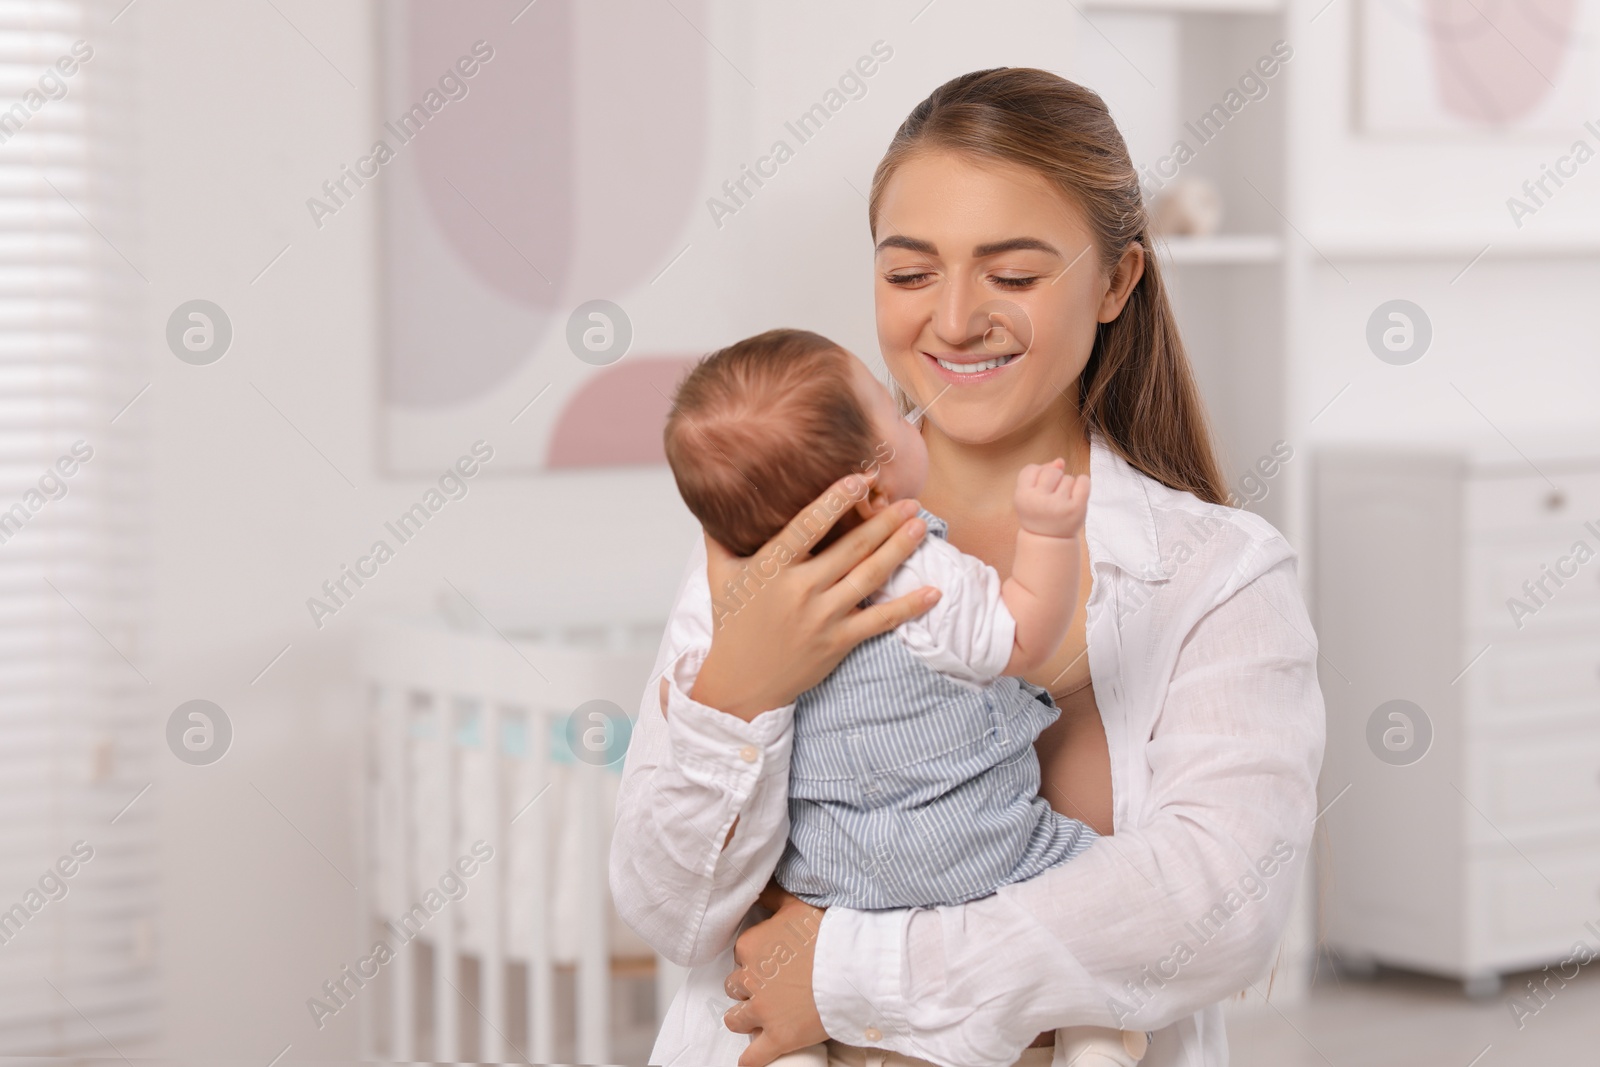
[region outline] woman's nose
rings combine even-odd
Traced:
[[[973,339],[973,324],[978,295],[969,284],[954,279],[941,287],[932,325],[936,336],[953,350],[959,350]]]

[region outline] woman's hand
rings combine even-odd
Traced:
[[[927,612],[941,594],[931,586],[864,609],[857,605],[881,587],[895,568],[911,554],[926,531],[914,500],[900,501],[885,508],[813,557],[807,551],[839,518],[866,495],[871,478],[852,474],[834,485],[751,558],[735,557],[707,536],[706,545],[714,621],[712,643],[690,694],[696,701],[748,720],[765,711],[792,703],[800,693],[820,682],[858,643]]]
[[[735,942],[736,968],[725,981],[726,993],[740,1002],[724,1015],[725,1024],[735,1033],[754,1034],[752,1042],[740,1057],[740,1067],[762,1067],[780,1055],[828,1040],[813,997],[812,976],[815,942],[824,911],[794,897],[773,883],[761,894],[760,903],[774,909],[773,916],[747,929]]]

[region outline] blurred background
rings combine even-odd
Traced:
[[[908,0],[787,4],[725,0],[2,0],[0,11],[0,804],[0,1054],[258,1063],[376,1058],[642,1063],[677,975],[610,914],[604,864],[621,756],[695,528],[659,459],[664,397],[687,359],[775,324],[806,327],[875,353],[865,196],[876,161],[908,109],[949,76],[994,65],[1042,66],[1098,90],[1122,127],[1162,233],[1162,255],[1237,501],[1270,519],[1295,546],[1318,634],[1330,729],[1315,863],[1274,969],[1228,1006],[1236,1064],[1576,1063],[1596,1042],[1600,908],[1600,372],[1593,313],[1600,268],[1600,35],[1594,0]]]

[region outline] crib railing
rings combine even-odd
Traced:
[[[595,699],[611,700],[631,714],[652,666],[654,644],[616,629],[588,637],[513,641],[495,633],[462,633],[437,625],[386,619],[369,627],[363,637],[362,670],[370,702],[364,840],[363,927],[395,948],[377,988],[387,987],[387,1004],[376,998],[362,1011],[362,1054],[368,1058],[555,1062],[558,1032],[573,1033],[573,1052],[580,1063],[609,1062],[612,970],[618,963],[637,971],[658,964],[641,944],[617,946],[633,936],[613,919],[606,873],[611,807],[620,760],[580,753],[565,743],[573,710]],[[571,969],[571,1018],[558,1019],[557,974]],[[513,972],[522,972],[520,1003],[512,1004]]]

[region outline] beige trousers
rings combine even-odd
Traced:
[[[1065,1063],[1096,1067],[1135,1067],[1147,1050],[1147,1035],[1139,1032],[1124,1032],[1100,1027],[1076,1026],[1056,1030],[1054,1044],[1025,1049],[1012,1067],[1051,1067],[1059,1050]],[[777,1058],[769,1067],[939,1067],[926,1060],[886,1050],[851,1046],[831,1040]]]
[[[826,1044],[816,1045],[778,1058],[768,1067],[937,1067],[929,1061],[886,1050],[844,1045],[830,1039]],[[1013,1067],[1049,1067],[1054,1050],[1053,1045],[1026,1049]]]

